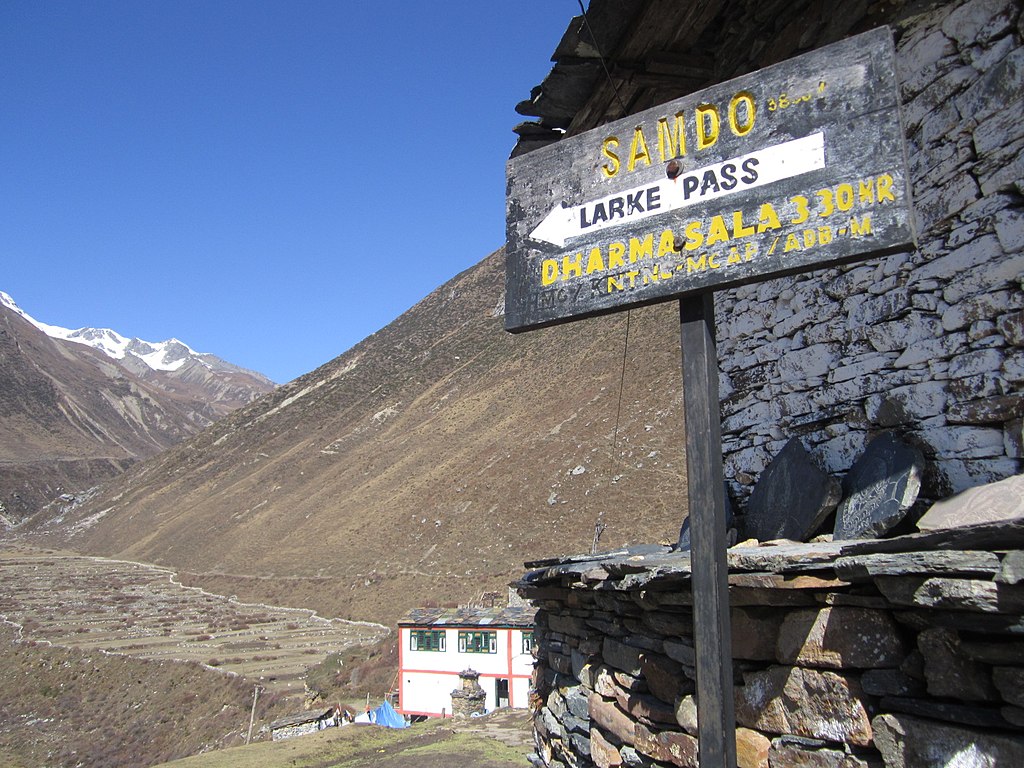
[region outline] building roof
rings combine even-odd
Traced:
[[[532,628],[536,611],[534,607],[507,607],[503,608],[458,608],[454,609],[434,608],[414,608],[401,617],[398,622],[399,626],[430,627],[434,626],[457,627],[473,627]]]
[[[554,65],[549,73],[515,109],[529,119],[513,128],[518,137],[513,157],[609,122],[792,57],[816,45],[823,45],[883,23],[890,23],[904,11],[911,13],[916,5],[904,0],[825,4],[809,0],[589,0],[586,16],[574,16],[552,56]]]
[[[304,711],[300,713],[273,721],[270,725],[271,730],[287,727],[301,725],[307,723],[330,718],[334,715],[334,709],[330,708],[325,710],[314,710]]]

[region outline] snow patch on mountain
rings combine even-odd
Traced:
[[[0,290],[0,303],[18,314],[50,337],[90,346],[114,359],[122,360],[130,355],[139,359],[151,369],[161,371],[176,371],[192,359],[208,368],[212,367],[199,356],[205,353],[197,353],[186,344],[174,338],[161,342],[149,342],[136,338],[129,339],[109,328],[89,328],[69,329],[40,322],[21,309],[9,294]]]

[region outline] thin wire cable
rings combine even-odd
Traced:
[[[620,423],[628,347],[628,342],[630,326],[631,311],[626,309],[626,324],[618,394],[618,399],[612,441],[612,449],[608,457],[609,465],[608,476],[612,476],[615,467],[618,431]],[[604,521],[604,510],[601,509],[595,522],[591,554],[597,553],[601,536],[608,526]],[[585,514],[588,506],[585,495],[583,505]]]
[[[631,312],[627,308],[626,313],[626,325],[621,367],[617,407],[612,442],[612,450],[609,459],[612,463],[611,469],[614,470],[622,405],[628,348]],[[628,109],[612,77],[605,58],[592,27],[582,0],[577,0],[585,23],[589,32],[606,78],[621,109],[624,116],[628,113]],[[592,554],[596,553],[601,535],[607,527],[604,521],[604,511],[601,510],[595,523],[594,535],[592,545]],[[584,511],[588,507],[585,496],[584,501]]]
[[[626,369],[628,345],[630,327],[631,311],[626,309],[626,324],[620,376],[620,381],[615,423],[613,434],[612,454],[614,455],[617,448],[617,439],[619,427],[624,387],[624,381]]]
[[[623,392],[626,382],[626,353],[630,345],[630,310],[626,309],[626,340],[623,346],[623,369],[618,381],[618,403],[615,409],[615,428],[611,436],[611,451],[612,457],[618,448],[618,422],[623,412]],[[618,92],[615,82],[611,77],[607,63],[604,59],[604,54],[594,32],[594,28],[590,26],[590,18],[587,14],[587,10],[583,4],[583,0],[577,0],[580,5],[580,11],[583,15],[583,21],[590,33],[590,39],[594,41],[594,48],[597,52],[597,56],[601,61],[601,66],[611,88],[611,92],[615,94],[615,99],[621,107],[624,115],[629,111],[623,98]]]
[[[608,82],[612,89],[615,97],[619,104],[624,116],[628,113],[628,109],[625,104],[611,75],[604,56],[590,22],[582,0],[577,0],[586,26],[590,33],[592,40]]]

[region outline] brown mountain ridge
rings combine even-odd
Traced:
[[[175,371],[154,371],[133,356],[118,361],[85,344],[52,338],[11,308],[0,303],[0,492],[0,512],[8,524],[17,523],[60,496],[80,494],[103,480],[119,473],[138,459],[149,457],[203,429],[222,416],[274,387],[266,378],[206,355],[215,365],[190,359]]]
[[[389,622],[417,603],[463,601],[487,590],[502,590],[527,558],[590,548],[599,514],[607,527],[601,546],[675,538],[684,512],[678,325],[673,304],[632,312],[623,374],[626,315],[600,318],[516,336],[504,332],[502,322],[504,259],[501,249],[433,292],[395,321],[329,363],[228,416],[200,434],[129,470],[81,507],[61,512],[61,523],[40,517],[30,527],[42,540],[87,552],[167,565],[183,571],[183,578],[224,594],[313,608],[329,615]]]

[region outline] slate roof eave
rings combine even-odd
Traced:
[[[533,87],[529,98],[521,101],[515,107],[516,113],[535,118],[527,135],[521,135],[512,152],[513,157],[562,138],[566,129],[591,97],[596,86],[605,76],[600,57],[611,60],[616,49],[627,34],[648,0],[590,0],[585,18],[581,15],[572,17],[552,57],[553,66],[540,85]]]
[[[729,548],[726,552],[730,578],[746,575],[775,575],[789,577],[802,574],[820,574],[833,570],[841,558],[869,555],[891,554],[896,555],[935,551],[992,551],[1024,548],[1024,519],[999,521],[884,538],[813,542],[805,543],[782,540],[755,545],[743,544]],[[527,571],[515,586],[528,596],[531,591],[548,586],[578,585],[582,587],[609,589],[638,589],[655,582],[689,582],[692,572],[689,551],[675,551],[666,546],[625,549],[591,555],[581,555],[526,562]]]
[[[426,627],[443,626],[449,628],[472,627],[505,628],[532,628],[536,611],[533,607],[515,607],[513,608],[497,608],[469,609],[465,608],[447,609],[416,608],[409,611],[398,620],[398,627]]]

